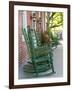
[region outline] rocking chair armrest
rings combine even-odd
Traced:
[[[40,46],[37,48],[41,50],[42,49],[48,49],[48,45],[43,45],[41,46]]]
[[[44,45],[42,46],[38,46],[38,47],[33,49],[33,51],[34,53],[39,52],[50,52],[51,51],[51,47],[48,45]]]

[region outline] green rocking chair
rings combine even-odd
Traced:
[[[47,44],[48,45],[44,44],[45,45],[41,44],[41,36],[39,32],[35,31],[36,30],[29,28],[31,27],[27,27],[27,33],[25,29],[22,30],[24,36],[28,51],[30,57],[30,61],[28,61],[28,65],[29,64],[33,67],[31,68],[24,68],[24,71],[28,73],[35,73],[35,76],[38,77],[39,75],[39,73],[44,72],[51,70],[51,73],[54,73],[53,59],[52,56],[53,58],[53,53],[52,48],[50,44],[49,45]]]

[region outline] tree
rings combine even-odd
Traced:
[[[52,31],[56,30],[60,30],[60,27],[63,27],[63,13],[61,12],[48,12],[47,15],[47,30],[49,31],[51,31],[54,30]]]
[[[47,17],[46,15],[47,21],[47,28],[48,36],[52,39],[53,43],[54,46],[58,45],[59,41],[58,32],[60,32],[63,26],[63,13],[61,12],[47,12]]]

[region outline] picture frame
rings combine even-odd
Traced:
[[[10,1],[9,2],[9,87],[10,89],[17,88],[24,88],[39,87],[55,86],[68,85],[70,85],[70,5],[64,4],[58,4],[44,3],[40,3],[26,2]],[[20,11],[36,11],[40,12],[38,11],[43,12],[62,12],[63,14],[63,65],[62,76],[58,77],[55,77],[55,74],[53,77],[49,77],[49,79],[47,75],[47,77],[33,78],[26,78],[28,79],[24,78],[20,79],[17,77],[19,77],[18,73],[19,75],[19,64],[18,66],[19,60],[19,55],[18,57],[19,53],[18,55],[20,48],[18,51],[18,47],[19,41],[18,43],[19,36],[18,38],[19,33],[19,31],[18,33],[19,27],[17,26],[21,25],[21,21],[17,20],[21,17],[18,16]],[[22,24],[25,25],[25,24],[26,23]],[[60,65],[59,62],[58,65]],[[57,57],[60,58],[62,57]],[[59,70],[61,69],[60,67]],[[19,23],[20,21],[20,25]]]

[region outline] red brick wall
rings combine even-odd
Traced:
[[[18,45],[19,51],[18,57],[19,55],[19,64],[21,64],[25,62],[27,62],[25,61],[29,59],[29,58],[27,49],[26,44],[22,39],[22,33],[23,19],[23,11],[19,11],[18,14],[18,43],[19,41]],[[27,11],[27,25],[33,26],[32,25],[32,18],[31,20],[32,12],[31,11]],[[43,27],[44,21],[43,19],[42,21],[41,26],[40,28],[39,26],[39,31],[43,31]],[[44,14],[45,13],[40,12],[41,16],[41,18],[44,19]],[[36,17],[39,18],[39,12],[36,12]]]
[[[18,45],[19,51],[18,57],[19,55],[19,64],[21,64],[25,62],[28,58],[27,48],[25,43],[22,39],[22,19],[23,21],[22,17],[23,13],[24,12],[20,11],[18,13],[18,43],[19,41]]]

